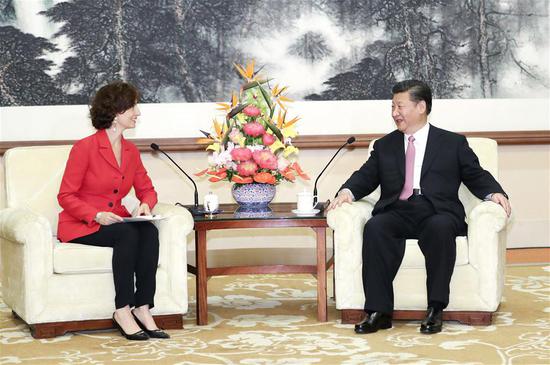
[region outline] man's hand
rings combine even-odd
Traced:
[[[146,215],[151,215],[151,213],[149,205],[145,203],[142,203],[139,207],[137,212],[137,216]]]
[[[505,211],[508,217],[510,216],[511,212],[511,206],[508,199],[502,194],[500,193],[493,193],[490,200],[497,204],[501,205]]]
[[[95,221],[101,225],[110,225],[115,223],[119,223],[123,221],[122,217],[119,216],[111,212],[99,212],[96,216]]]
[[[337,207],[338,207],[344,203],[352,203],[354,200],[352,194],[347,190],[341,190],[335,199],[331,201],[330,205],[328,206],[327,211],[329,211]]]

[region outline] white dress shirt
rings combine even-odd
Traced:
[[[415,154],[413,183],[413,189],[421,189],[420,180],[423,162],[426,149],[427,142],[430,124],[426,123],[424,126],[413,134],[414,138]],[[404,146],[405,154],[407,149],[408,143],[408,139],[410,135],[404,133]]]
[[[415,133],[413,135],[415,139],[414,143],[415,147],[415,160],[414,167],[413,188],[416,189],[420,188],[420,179],[421,173],[427,142],[430,124],[426,123],[422,128]],[[407,149],[408,143],[408,139],[410,135],[404,134],[404,144],[405,154]],[[338,194],[346,190],[352,197],[353,201],[356,199],[350,189],[344,188]]]

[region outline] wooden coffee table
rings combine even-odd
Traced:
[[[223,204],[219,206],[223,212],[216,215],[194,217],[196,260],[196,266],[188,265],[188,272],[196,274],[196,313],[198,325],[206,325],[208,321],[207,294],[207,279],[212,276],[223,275],[262,274],[273,274],[309,273],[317,276],[317,300],[318,308],[317,315],[318,321],[327,322],[327,306],[326,271],[333,261],[332,257],[327,263],[326,256],[326,232],[327,224],[325,215],[321,213],[313,216],[298,216],[290,211],[296,207],[295,203],[270,203],[271,212],[261,214],[237,211],[238,205],[234,204]],[[316,231],[316,265],[273,265],[239,266],[208,268],[207,263],[207,231],[214,230],[252,228],[287,228],[289,227],[308,227]]]

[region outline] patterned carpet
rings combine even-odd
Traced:
[[[152,340],[139,343],[126,341],[116,331],[74,333],[53,339],[34,340],[23,323],[12,317],[10,309],[0,302],[0,364],[177,364],[181,365],[204,364],[288,365],[293,364],[530,364],[550,364],[550,266],[508,266],[506,276],[505,297],[492,326],[476,327],[446,321],[443,333],[431,336],[422,335],[418,332],[419,322],[396,321],[391,329],[368,335],[355,335],[351,325],[340,325],[334,303],[329,302],[329,323],[316,322],[316,283],[313,277],[306,275],[281,275],[217,277],[209,280],[209,326],[195,326],[194,305],[190,304],[191,311],[184,319],[185,330],[171,331],[171,340]],[[190,276],[190,293],[194,293],[194,277]]]

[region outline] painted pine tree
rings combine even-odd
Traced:
[[[42,57],[46,51],[56,51],[55,46],[45,39],[24,33],[11,26],[2,26],[0,30],[0,106],[41,105],[64,104],[67,100],[54,83],[52,79],[47,73],[54,64]]]

